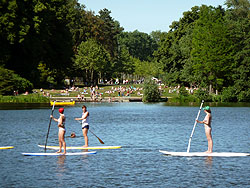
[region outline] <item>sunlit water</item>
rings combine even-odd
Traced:
[[[121,145],[122,149],[112,150],[97,150],[97,154],[85,156],[37,156],[31,157],[23,156],[21,152],[45,152],[36,145],[45,143],[51,109],[50,107],[46,107],[17,110],[0,110],[0,146],[14,145],[15,149],[5,150],[0,150],[0,187],[121,187],[229,187],[250,187],[250,157],[172,157],[159,154],[159,149],[171,151],[186,151],[189,139],[199,108],[198,106],[194,107],[166,106],[162,103],[154,104],[132,103],[86,103],[91,119],[90,127],[93,132],[104,141],[106,145]],[[213,129],[214,151],[219,152],[250,152],[250,107],[212,107],[213,120],[212,125]],[[81,104],[71,107],[65,107],[67,134],[66,142],[68,146],[80,146],[84,144],[80,124],[73,119],[81,116]],[[204,151],[208,148],[203,125],[197,125],[191,144],[191,151]],[[48,145],[58,145],[56,122],[52,122],[49,134]],[[90,146],[95,146],[101,145],[96,137],[89,133]],[[77,137],[73,139],[68,137],[72,131],[76,132]],[[58,107],[53,114],[58,117]],[[200,120],[206,115],[201,111]],[[72,150],[67,152],[77,152]]]

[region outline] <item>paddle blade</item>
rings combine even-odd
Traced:
[[[89,130],[99,141],[102,145],[103,144],[105,143],[97,136],[90,130]]]
[[[52,109],[53,112],[54,110],[56,101],[54,101]]]
[[[104,143],[99,137],[98,139],[101,144],[105,144]]]

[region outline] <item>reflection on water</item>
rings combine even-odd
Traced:
[[[61,155],[57,157],[58,161],[57,159],[57,173],[58,171],[57,176],[63,176],[64,172],[66,171],[65,162],[66,156],[65,155]]]
[[[9,103],[0,103],[0,110],[15,110],[34,109],[51,109],[51,107],[49,103]],[[250,103],[242,102],[232,103],[234,102],[225,102],[223,103],[219,102],[207,102],[206,104],[212,107],[250,107]],[[200,103],[194,102],[166,102],[161,104],[168,106],[200,106]],[[76,103],[76,107],[78,105],[80,105],[80,103]],[[111,106],[113,104],[112,102]],[[91,104],[93,104],[92,102]],[[107,104],[108,106],[108,103]]]
[[[64,163],[66,158],[66,155],[59,155],[57,158],[57,163],[58,169],[62,169],[59,171],[64,171],[65,169]]]
[[[231,102],[206,102],[206,104],[212,107],[250,107],[250,103],[244,102],[239,102],[235,103]],[[200,106],[200,103],[194,102],[167,102],[165,103],[164,104],[164,105],[169,106]]]
[[[205,163],[207,166],[208,167],[212,167],[213,159],[213,157],[211,156],[209,156],[205,158]]]
[[[39,109],[46,108],[44,109],[51,108],[49,103],[0,103],[0,110],[17,110],[32,109]]]
[[[59,155],[58,158],[57,165],[58,163],[59,167],[64,166],[65,158],[66,160],[66,155]]]

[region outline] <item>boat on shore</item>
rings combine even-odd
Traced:
[[[75,105],[75,101],[56,101],[55,104],[55,106],[62,106],[71,105]],[[54,102],[55,101],[50,101],[50,105],[53,106]]]

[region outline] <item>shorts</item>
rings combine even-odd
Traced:
[[[86,129],[84,128],[89,129],[89,125],[84,125],[83,124],[82,129]]]

